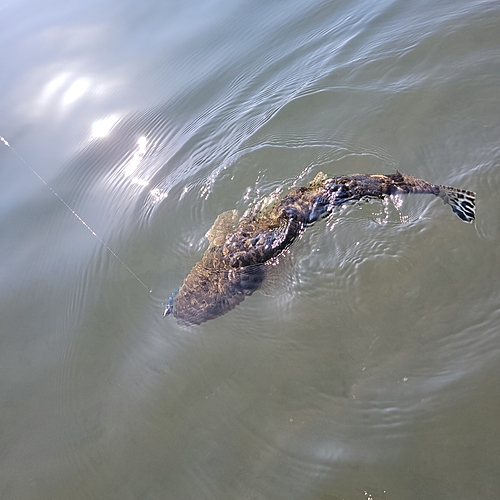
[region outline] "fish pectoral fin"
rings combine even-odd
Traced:
[[[206,236],[210,243],[216,246],[220,246],[224,243],[226,236],[236,229],[239,219],[237,210],[228,210],[228,211],[221,213],[216,219],[211,228],[207,231]]]
[[[318,172],[314,178],[313,179],[309,186],[310,187],[312,188],[320,186],[328,179],[328,175],[322,172]]]

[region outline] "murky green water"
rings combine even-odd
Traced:
[[[0,133],[17,152],[0,143],[0,286],[0,499],[312,499],[496,499],[500,490],[499,367],[500,352],[499,263],[500,5],[493,1],[213,2],[15,2],[0,4],[2,67]],[[309,181],[320,170],[331,174],[392,172],[396,169],[433,182],[477,191],[477,223],[465,225],[439,200],[424,196],[348,208],[308,229],[264,294],[255,293],[229,314],[194,328],[162,317],[163,304],[207,248],[205,234],[219,213],[233,208],[242,213],[269,195]],[[99,236],[92,235],[65,203]]]

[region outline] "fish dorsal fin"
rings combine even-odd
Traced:
[[[216,219],[211,228],[207,231],[206,236],[210,243],[215,246],[219,246],[223,244],[226,238],[226,236],[235,230],[239,219],[237,210],[228,210],[228,211],[221,213]]]

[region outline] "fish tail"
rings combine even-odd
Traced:
[[[471,191],[441,185],[438,186],[439,190],[438,196],[445,202],[443,203],[450,205],[453,211],[459,218],[468,223],[475,221],[475,193]]]

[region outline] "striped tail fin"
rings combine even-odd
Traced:
[[[450,205],[453,211],[459,218],[468,223],[475,221],[475,193],[471,191],[445,186],[439,186],[439,192],[438,196],[443,199],[444,203]]]

